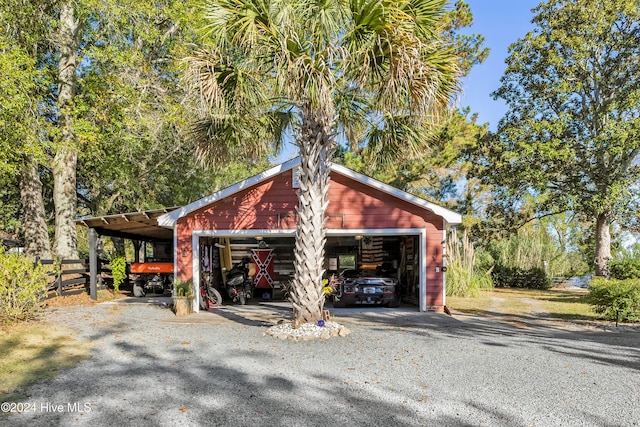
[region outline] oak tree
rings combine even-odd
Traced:
[[[503,206],[519,209],[525,197],[534,196],[539,202],[533,215],[547,215],[554,212],[571,211],[593,218],[595,225],[595,271],[597,275],[608,276],[608,261],[611,257],[611,226],[613,221],[622,219],[621,215],[636,196],[633,187],[640,177],[638,158],[640,150],[640,4],[634,0],[550,0],[533,9],[535,29],[510,46],[506,71],[494,96],[507,102],[508,111],[500,122],[495,136],[484,140],[475,160],[476,172],[502,189]]]

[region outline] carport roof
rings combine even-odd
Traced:
[[[152,241],[169,240],[173,240],[173,230],[160,226],[157,219],[159,217],[178,208],[178,207],[166,208],[119,214],[103,216],[82,218],[76,220],[77,223],[96,230],[98,234],[135,240]]]

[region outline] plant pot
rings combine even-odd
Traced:
[[[194,297],[177,296],[173,296],[173,310],[177,316],[185,316],[192,313],[193,309]]]

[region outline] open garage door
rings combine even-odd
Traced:
[[[406,303],[418,304],[420,296],[420,274],[418,250],[419,246],[419,236],[415,235],[404,236],[390,235],[363,234],[359,235],[328,236],[325,254],[326,260],[326,267],[328,275],[350,275],[354,278],[359,275],[367,276],[370,283],[377,283],[373,278],[392,278],[398,281],[396,292],[398,299]],[[348,302],[356,305],[376,305],[380,299],[362,294],[357,299],[351,298]],[[395,301],[385,298],[384,304],[397,305]],[[350,292],[360,292],[351,288]]]
[[[256,236],[236,236],[226,237],[200,236],[198,244],[198,273],[199,283],[215,287],[223,296],[223,301],[228,301],[228,293],[225,287],[229,271],[245,259],[249,259],[249,269],[248,273],[253,289],[251,301],[283,300],[284,296],[284,284],[291,280],[294,271],[293,262],[293,256],[294,238],[288,236],[270,237]]]
[[[251,259],[250,276],[254,288],[251,303],[263,301],[284,299],[284,289],[286,284],[292,280],[294,272],[294,238],[292,234],[278,235],[271,233],[250,234],[238,233],[222,233],[204,233],[197,237],[198,259],[194,261],[194,277],[200,285],[211,284],[219,290],[225,300],[225,281],[228,270],[246,257]],[[368,276],[395,278],[397,282],[397,296],[402,303],[419,305],[424,296],[424,279],[421,275],[420,257],[421,239],[425,238],[419,234],[396,234],[388,230],[369,230],[355,234],[339,230],[332,232],[328,230],[325,251],[325,267],[328,277],[334,274],[339,277],[345,270],[364,270]],[[375,298],[366,298],[355,301],[354,306],[375,305]]]

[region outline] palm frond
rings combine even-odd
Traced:
[[[410,115],[402,116],[397,116],[388,115],[381,117],[377,125],[368,129],[365,137],[368,143],[363,151],[363,155],[371,165],[387,165],[395,161],[399,158],[410,159],[420,156],[430,149],[430,143],[433,139],[434,135],[430,128],[421,126]]]
[[[250,49],[256,45],[259,39],[272,30],[272,18],[271,1],[267,0],[209,0],[205,5],[205,14],[208,24],[204,29],[206,37],[212,40],[214,44],[222,48],[238,47],[244,50]]]

